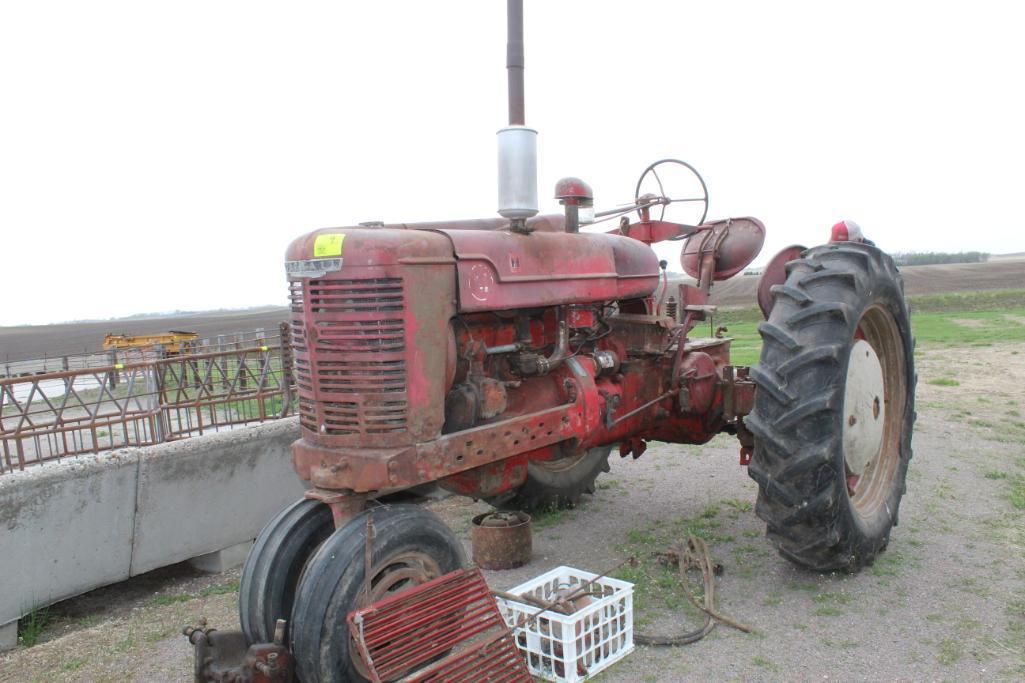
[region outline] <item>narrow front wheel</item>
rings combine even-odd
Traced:
[[[301,579],[292,613],[291,628],[291,644],[300,679],[306,683],[336,683],[367,680],[369,675],[349,635],[346,620],[350,612],[388,596],[416,586],[465,566],[466,560],[462,545],[447,526],[435,515],[417,505],[402,504],[377,507],[362,512],[332,534],[310,560]],[[366,575],[367,517],[373,522],[369,581]]]
[[[276,620],[289,619],[300,575],[305,565],[320,544],[329,537],[334,530],[332,514],[328,506],[318,501],[303,499],[292,504],[276,515],[262,530],[247,558],[241,577],[239,591],[239,610],[242,629],[249,644],[270,642],[273,638]]]

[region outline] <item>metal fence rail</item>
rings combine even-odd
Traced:
[[[270,344],[153,359],[19,377],[0,379],[0,474],[65,457],[129,446],[144,446],[287,416],[295,411],[291,354],[286,333]]]

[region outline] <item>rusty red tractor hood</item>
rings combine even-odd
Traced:
[[[355,280],[359,278],[355,268],[399,267],[404,265],[455,264],[457,313],[464,313],[638,298],[651,294],[659,283],[658,257],[645,244],[629,237],[599,233],[563,233],[563,216],[545,216],[527,223],[531,226],[542,225],[544,229],[525,234],[507,231],[508,222],[501,219],[383,225],[379,227],[356,227],[318,230],[294,240],[287,250],[287,261],[293,262],[316,258],[316,243],[332,235],[345,236],[338,241],[338,257]]]

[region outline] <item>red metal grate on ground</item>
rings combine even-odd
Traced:
[[[373,681],[434,682],[465,681],[499,683],[530,683],[532,679],[480,570],[475,568],[456,571],[385,599],[348,615],[348,626]]]

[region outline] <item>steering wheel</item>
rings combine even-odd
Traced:
[[[707,215],[708,209],[708,193],[704,180],[694,167],[684,161],[676,159],[664,159],[655,162],[646,168],[639,178],[635,191],[635,200],[640,200],[645,182],[652,183],[648,180],[649,174],[657,185],[657,193],[651,192],[661,198],[659,202],[661,206],[659,220],[664,220],[667,205],[677,203],[700,203],[701,215],[695,226],[703,223]],[[673,198],[666,194],[662,178],[659,174],[659,170],[668,178],[675,175],[678,181],[682,176],[683,182],[673,183],[679,185],[690,185],[693,193],[702,196]],[[696,178],[697,184],[693,183]]]

